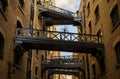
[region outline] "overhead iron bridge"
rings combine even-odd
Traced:
[[[68,10],[62,9],[64,8],[56,7],[56,6],[44,3],[42,3],[38,2],[39,12],[40,16],[43,16],[43,21],[45,25],[45,26],[60,25],[67,25],[65,24],[69,25],[73,25],[78,26],[76,25],[81,25],[81,17],[80,16],[76,16],[76,13],[74,13]]]
[[[14,38],[15,42],[15,48],[21,47],[19,48],[24,49],[35,49],[44,50],[61,51],[75,52],[82,53],[88,53],[95,54],[102,51],[104,48],[104,46],[102,42],[102,37],[99,35],[82,34],[74,33],[64,32],[50,31],[46,31],[34,29],[22,28],[17,28],[16,30],[16,34]]]
[[[82,60],[77,57],[67,56],[63,56],[65,57],[58,57],[47,59],[43,59],[42,62],[42,69],[76,69],[84,71],[85,69],[83,62],[83,60]]]

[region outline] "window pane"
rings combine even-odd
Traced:
[[[113,9],[111,13],[111,17],[113,25],[113,28],[119,21],[119,17],[118,6],[116,5]]]
[[[117,59],[117,63],[120,64],[120,41],[115,47]]]

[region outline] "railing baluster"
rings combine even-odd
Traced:
[[[102,36],[98,35],[84,34],[71,33],[67,32],[63,32],[49,31],[45,31],[33,29],[21,28],[17,28],[16,31],[16,36],[23,37],[38,38],[44,38],[48,39],[46,38],[50,39],[49,38],[54,40],[58,40],[71,41],[84,42],[89,43],[93,42],[91,43],[102,43]]]
[[[42,3],[42,5],[40,4],[38,5],[48,9],[53,10],[57,12],[59,12],[67,15],[72,16],[74,17],[75,15],[76,14],[72,12],[61,8],[57,7],[56,6],[44,3]]]

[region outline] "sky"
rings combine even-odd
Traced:
[[[69,10],[75,13],[76,13],[77,9],[78,10],[80,2],[80,0],[55,0],[56,6],[59,7]]]
[[[80,0],[55,0],[55,2],[56,6],[62,8],[73,12],[76,13],[76,12],[79,8]],[[66,27],[68,32],[76,33],[77,32],[77,28],[75,26],[69,25],[61,25],[63,26],[58,26],[57,29],[57,31],[63,31],[63,28]],[[68,55],[72,55],[72,53],[70,52],[63,52],[62,50],[61,55],[63,56]]]

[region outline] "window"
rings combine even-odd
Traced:
[[[3,55],[4,45],[4,39],[1,33],[0,34],[0,59],[3,59]]]
[[[115,48],[117,59],[117,64],[120,64],[120,42],[116,44],[118,45],[115,46]]]
[[[100,61],[100,64],[101,72],[104,72],[105,70],[105,61],[103,57]]]
[[[39,50],[36,50],[36,55],[38,55]]]
[[[88,16],[90,12],[90,4],[89,2],[87,7],[88,11]]]
[[[95,10],[95,15],[97,21],[100,17],[99,12],[99,7],[98,4]]]
[[[8,3],[7,2],[6,0],[0,0],[0,10],[3,12],[5,12],[6,7]]]
[[[24,5],[24,0],[19,0],[19,4],[21,7],[22,9]]]
[[[112,20],[113,27],[114,27],[120,22],[119,17],[118,6],[116,4],[115,6],[112,10],[110,15]]]
[[[22,25],[20,21],[17,21],[16,29],[17,28],[22,28]],[[18,36],[19,35],[23,35],[23,31],[24,30],[20,29],[18,30],[17,31]]]
[[[28,56],[32,58],[32,50],[30,50],[32,49],[28,50]]]
[[[93,73],[92,71],[92,77],[93,75],[92,79],[96,79],[96,69],[95,64],[92,65],[92,69]]]
[[[38,71],[38,67],[35,67],[35,75],[37,75]]]
[[[89,25],[89,34],[93,33],[92,32],[92,29],[91,22],[90,20],[88,27]]]
[[[17,21],[17,26],[16,27],[18,28],[22,28],[22,25],[20,21]]]

